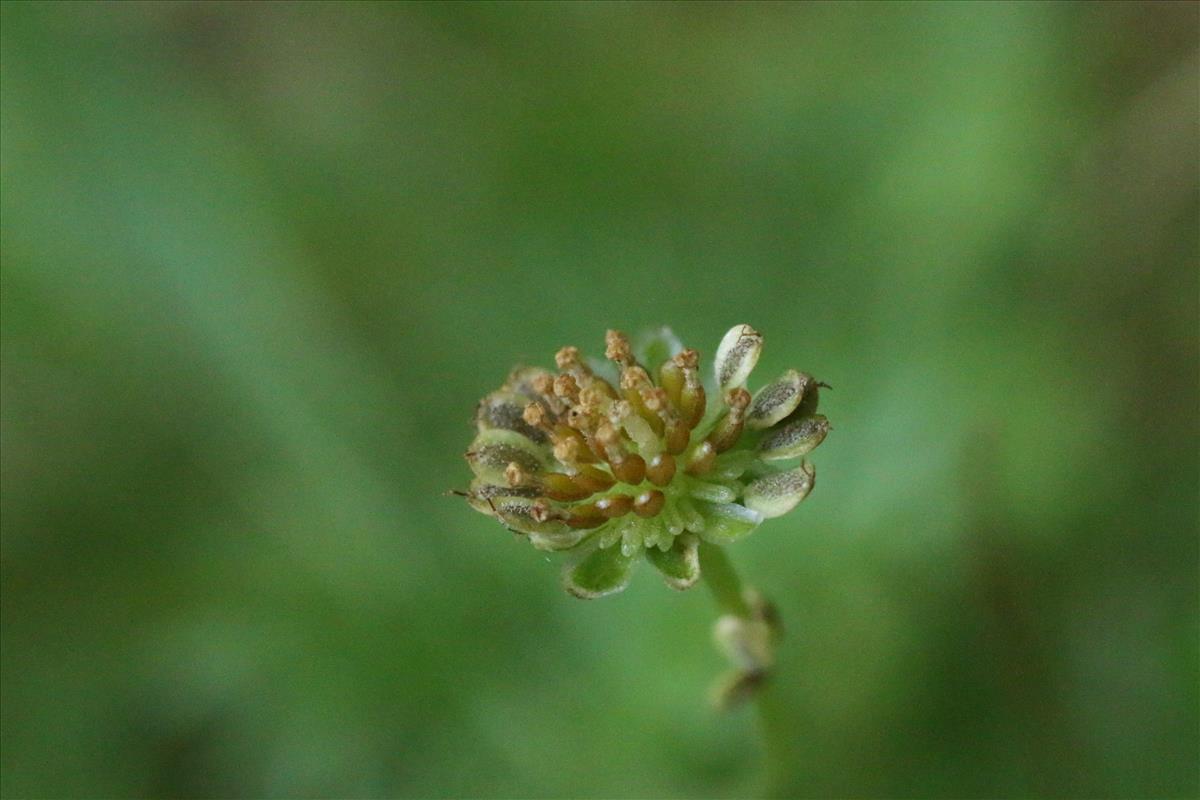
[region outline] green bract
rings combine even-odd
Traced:
[[[816,413],[819,385],[810,375],[790,370],[752,395],[745,387],[762,351],[763,337],[748,325],[736,325],[721,339],[710,373],[702,379],[697,351],[684,348],[667,327],[640,338],[636,351],[622,332],[608,331],[605,356],[611,363],[586,361],[574,347],[562,348],[556,355],[557,372],[524,366],[513,370],[504,386],[480,400],[476,415],[477,435],[465,455],[476,477],[464,494],[471,505],[543,549],[569,552],[562,579],[567,591],[580,598],[595,598],[622,590],[642,555],[660,572],[668,585],[682,591],[700,579],[699,541],[721,546],[751,533],[765,519],[789,512],[811,492],[816,474],[811,464],[778,464],[802,457],[819,445],[830,428],[827,420]]]

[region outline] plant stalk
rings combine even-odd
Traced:
[[[730,561],[721,547],[700,541],[701,576],[708,586],[721,610],[744,619],[751,619],[751,611],[743,595],[743,586]]]
[[[766,684],[758,687],[754,699],[758,714],[758,725],[763,745],[766,783],[763,794],[767,796],[777,796],[781,787],[781,770],[785,755],[786,721],[779,706],[779,688],[773,685],[769,675]],[[721,611],[748,620],[753,619],[753,613],[744,596],[743,585],[732,564],[722,548],[702,541],[700,545],[701,574]]]

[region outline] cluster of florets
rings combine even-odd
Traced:
[[[653,333],[636,352],[623,332],[608,330],[605,362],[586,362],[575,347],[564,347],[556,354],[557,373],[534,367],[517,367],[502,388],[484,397],[476,412],[478,434],[465,455],[476,477],[464,495],[475,509],[493,517],[541,549],[573,552],[563,574],[566,589],[578,597],[597,597],[624,589],[635,561],[644,553],[674,589],[690,588],[700,577],[698,540],[722,545],[744,537],[765,518],[786,514],[810,493],[816,472],[807,461],[781,470],[779,462],[801,459],[824,440],[830,424],[816,412],[820,384],[809,375],[791,369],[753,395],[744,386],[762,351],[762,336],[748,325],[737,325],[726,334],[717,349],[712,375],[702,379],[697,351],[684,348],[667,328]]]

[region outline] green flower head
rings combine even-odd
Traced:
[[[470,504],[543,550],[569,551],[571,556],[562,573],[565,589],[579,598],[594,598],[624,590],[636,561],[644,555],[676,590],[690,588],[700,578],[699,540],[720,546],[743,538],[767,518],[787,514],[811,492],[816,474],[803,458],[825,438],[830,423],[816,412],[820,384],[807,374],[790,370],[752,395],[745,386],[762,350],[762,336],[748,325],[735,325],[717,347],[711,376],[701,377],[698,352],[683,347],[667,327],[654,332],[634,347],[622,332],[607,331],[606,361],[585,360],[575,347],[564,347],[556,354],[557,373],[534,367],[516,367],[503,387],[480,400],[476,415],[477,435],[465,455],[475,476],[465,496]]]

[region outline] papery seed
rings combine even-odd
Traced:
[[[517,462],[513,461],[508,464],[504,472],[505,478],[508,484],[513,487],[529,484],[530,482],[529,477]]]
[[[719,388],[724,391],[744,385],[757,362],[762,350],[762,336],[750,326],[745,324],[735,326],[726,333],[718,347],[715,358],[715,372]]]
[[[544,470],[545,449],[519,433],[500,429],[491,429],[478,434],[465,455],[476,475],[494,474],[501,477],[510,463],[515,462],[528,474],[538,474]]]
[[[819,381],[806,373],[801,373],[801,377],[806,381],[802,399],[793,413],[797,417],[814,415],[818,409],[820,388],[831,389],[829,385]]]
[[[483,500],[506,496],[520,497],[532,499],[538,497],[541,492],[540,487],[532,486],[513,487],[505,485],[483,483],[476,478],[467,494],[468,499]]]
[[[759,442],[760,457],[765,460],[780,460],[799,457],[805,455],[818,446],[827,435],[829,428],[828,420],[823,416],[817,415],[786,422],[769,430]]]
[[[522,395],[507,391],[499,391],[490,394],[480,401],[476,413],[476,422],[480,431],[490,429],[501,429],[514,431],[523,435],[537,443],[545,443],[549,437],[547,432],[524,418],[524,410],[529,401]]]
[[[750,408],[747,413],[746,422],[747,427],[757,430],[767,428],[783,419],[793,412],[801,402],[807,385],[811,383],[810,376],[803,376],[795,370],[788,370],[778,379],[764,386],[755,394]]]
[[[521,534],[529,534],[536,533],[553,535],[567,530],[562,520],[556,517],[545,503],[537,500],[532,501],[522,498],[508,496],[489,501],[487,513],[496,518],[508,529]]]
[[[557,515],[550,505],[539,499],[529,505],[528,509],[530,517],[538,522],[544,522],[557,518]]]
[[[807,497],[815,483],[815,470],[810,464],[804,463],[798,468],[765,475],[751,482],[745,489],[743,502],[746,507],[760,513],[766,518],[778,517],[790,511]]]
[[[477,511],[492,516],[497,516],[496,509],[496,504],[505,498],[525,500],[527,504],[540,497],[541,491],[538,487],[529,486],[525,487],[511,487],[504,485],[488,484],[475,479],[465,496],[469,504]]]

